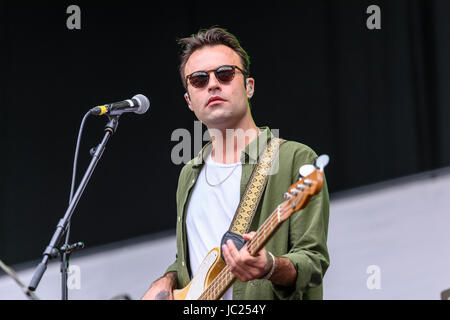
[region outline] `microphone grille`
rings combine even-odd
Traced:
[[[134,112],[138,114],[142,114],[148,111],[148,110],[150,106],[150,102],[148,98],[144,95],[140,94],[137,94],[132,98],[137,100],[139,105],[138,109],[135,111]]]

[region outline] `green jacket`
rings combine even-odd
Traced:
[[[252,285],[248,282],[235,281],[233,285],[233,299],[238,300],[250,299],[254,300],[277,299],[322,299],[322,280],[329,265],[329,257],[326,243],[327,239],[329,212],[329,197],[325,180],[321,192],[312,198],[307,207],[291,215],[289,219],[285,221],[266,245],[266,249],[275,255],[290,258],[297,271],[297,279],[295,285],[288,287],[278,286],[267,280],[257,280],[257,286]],[[283,200],[283,195],[294,182],[298,180],[299,168],[305,164],[313,164],[317,156],[313,150],[305,145],[292,141],[287,141],[280,147],[278,172],[269,176],[266,187],[250,227],[250,231],[255,231],[268,217]],[[177,207],[176,241],[177,249],[176,260],[165,272],[176,271],[178,276],[177,288],[183,288],[190,282],[189,263],[189,257],[187,245],[185,220],[191,192],[200,173],[203,165],[202,157],[206,151],[211,149],[209,142],[195,158],[190,161],[182,168],[179,178],[176,197]],[[255,152],[248,152],[256,143],[257,155],[264,150],[258,148],[261,139],[269,140],[272,135],[268,127],[245,148],[241,155],[242,171],[240,190],[241,199],[256,162],[252,155],[257,156]]]

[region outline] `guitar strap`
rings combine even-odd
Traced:
[[[238,250],[245,244],[242,235],[248,232],[263,192],[267,183],[268,177],[277,158],[280,145],[285,142],[285,140],[273,137],[267,144],[264,152],[258,161],[247,184],[242,197],[228,231],[224,235],[221,242],[221,246],[229,239],[233,240]]]

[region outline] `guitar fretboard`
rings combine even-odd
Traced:
[[[263,248],[270,238],[280,226],[292,213],[305,207],[312,195],[317,194],[321,190],[323,182],[323,167],[329,162],[322,159],[321,171],[316,170],[306,177],[301,179],[292,185],[286,195],[287,200],[280,204],[273,213],[269,217],[258,229],[254,237],[246,245],[250,254],[254,257]],[[200,296],[198,300],[216,300],[220,298],[232,284],[236,279],[228,265],[222,269]]]
[[[258,229],[253,239],[248,243],[246,245],[250,254],[254,256],[263,248],[270,238],[282,223],[281,215],[285,212],[282,208],[281,204]],[[232,284],[236,278],[232,273],[228,265],[221,270],[221,271],[197,300],[216,300],[220,298]]]

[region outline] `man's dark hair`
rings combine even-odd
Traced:
[[[197,50],[206,46],[221,45],[227,46],[236,52],[240,58],[244,72],[245,72],[244,79],[249,75],[250,61],[247,53],[241,46],[239,42],[235,36],[222,28],[216,27],[212,27],[208,29],[201,29],[197,34],[193,34],[189,37],[183,38],[178,40],[178,43],[182,46],[181,61],[179,68],[181,79],[184,87],[187,91],[187,83],[186,83],[184,70],[187,62],[192,53]]]

